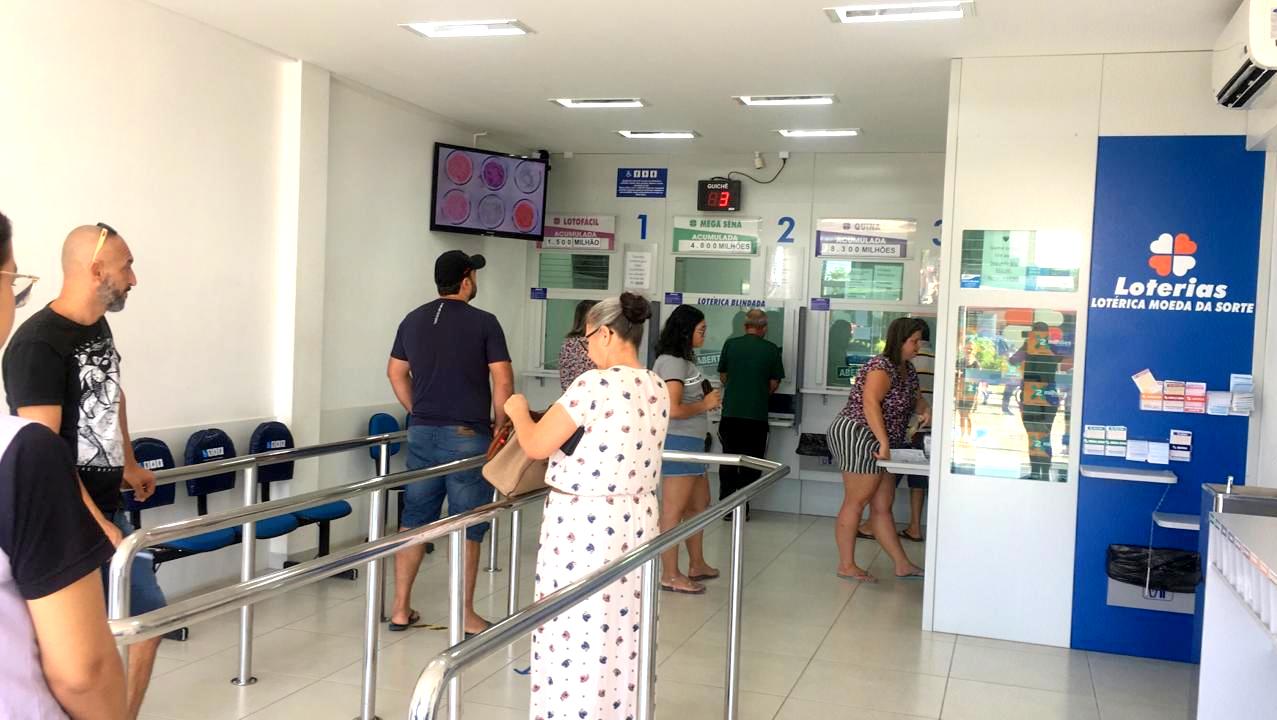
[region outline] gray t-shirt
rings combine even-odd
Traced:
[[[660,355],[651,368],[658,377],[667,382],[679,382],[683,383],[682,405],[698,403],[704,398],[702,383],[705,379],[697,365],[680,357],[669,355]],[[692,417],[670,420],[668,434],[702,439],[709,433],[709,425],[707,413],[701,413]]]

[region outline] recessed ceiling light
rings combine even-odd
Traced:
[[[525,35],[532,31],[516,19],[490,19],[489,20],[447,21],[406,23],[399,25],[426,37],[431,38],[480,37]]]
[[[630,139],[693,139],[697,137],[696,131],[641,131],[621,130],[617,132],[623,136]]]
[[[779,95],[775,96],[737,96],[737,100],[745,106],[789,106],[812,105],[827,105],[835,103],[835,97],[831,95],[794,95],[790,96]]]
[[[966,15],[973,4],[973,0],[921,0],[914,2],[884,2],[857,4],[829,8],[825,9],[832,21],[838,23],[872,23],[962,19]]]
[[[644,102],[639,98],[612,98],[590,99],[557,98],[550,100],[566,108],[577,109],[631,108],[644,108]]]
[[[846,129],[817,129],[809,130],[787,129],[782,129],[778,131],[782,136],[789,138],[810,138],[833,137],[850,137],[859,136],[861,133],[860,129],[854,128],[848,128]]]

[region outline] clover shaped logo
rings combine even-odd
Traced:
[[[1159,276],[1166,277],[1173,274],[1177,277],[1183,277],[1196,267],[1196,259],[1194,255],[1198,247],[1188,234],[1182,233],[1173,236],[1168,233],[1162,233],[1149,247],[1151,254],[1148,264]]]

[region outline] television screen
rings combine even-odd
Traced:
[[[548,165],[547,161],[440,143],[435,143],[434,182],[431,212],[431,230],[435,230],[535,240],[542,240]]]

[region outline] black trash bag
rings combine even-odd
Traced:
[[[1147,581],[1149,589],[1177,593],[1193,593],[1201,581],[1201,570],[1199,554],[1194,551],[1166,548],[1152,548],[1150,569],[1150,548],[1115,544],[1109,546],[1107,552],[1107,574],[1111,579],[1143,588]]]
[[[827,435],[823,434],[807,433],[801,433],[798,447],[796,451],[798,455],[832,458],[832,455],[829,449],[827,439]]]

